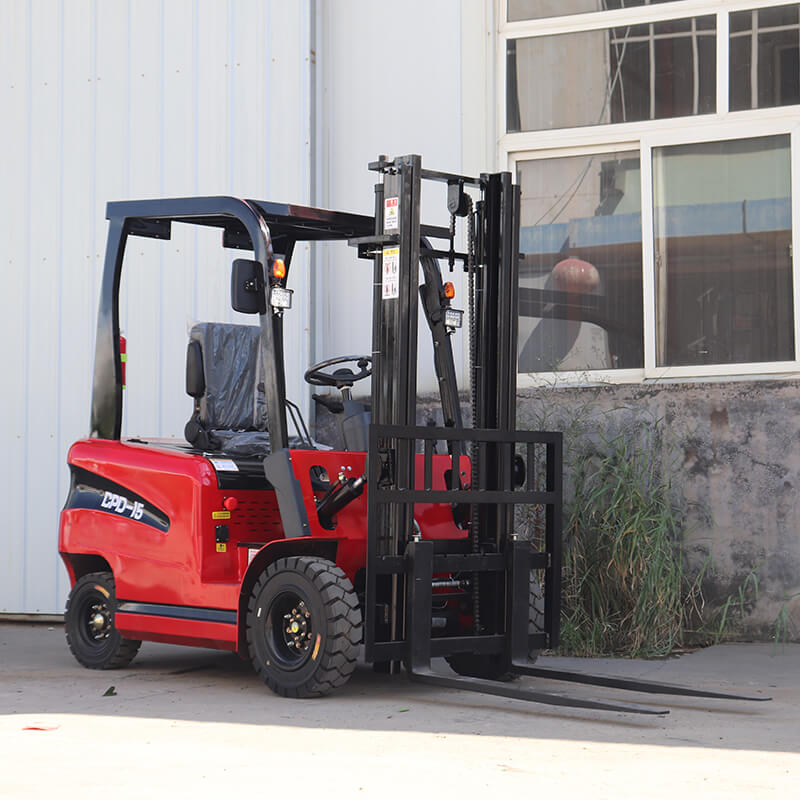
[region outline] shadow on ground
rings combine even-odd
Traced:
[[[622,743],[796,752],[800,743],[800,645],[788,645],[776,654],[770,645],[725,645],[670,659],[655,661],[598,660],[542,658],[540,663],[606,674],[620,674],[705,688],[770,694],[773,702],[757,703],[662,697],[525,679],[523,683],[548,691],[661,706],[672,710],[667,717],[640,717],[636,715],[566,709],[413,684],[403,675],[381,676],[362,664],[348,684],[330,697],[312,700],[286,700],[271,694],[245,661],[230,653],[146,643],[130,667],[117,671],[90,671],[78,666],[67,649],[61,628],[52,625],[0,624],[0,715],[90,715],[355,731],[404,731]],[[434,668],[449,671],[442,660]]]

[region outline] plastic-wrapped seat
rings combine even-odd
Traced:
[[[190,444],[204,451],[218,451],[229,455],[247,457],[265,457],[270,451],[270,445],[264,396],[263,374],[259,357],[259,328],[255,326],[205,322],[197,324],[191,329],[187,352],[186,391],[194,400],[194,412],[185,427],[185,437]]]

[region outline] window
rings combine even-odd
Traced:
[[[785,361],[793,359],[789,136],[778,136],[657,148],[653,150],[653,213],[654,225],[658,366]]]
[[[643,379],[800,371],[797,338],[800,334],[800,293],[793,260],[797,168],[800,125],[800,3],[713,0],[678,3],[542,2],[510,0],[499,22],[499,64],[505,77],[500,145],[522,188],[519,345],[519,373],[546,376],[558,373],[576,380],[638,381]]]
[[[794,5],[734,12],[730,16],[730,110],[739,110],[772,107],[800,103],[800,7]]]
[[[509,39],[507,43],[507,131],[526,131],[647,120],[712,113],[716,103],[715,52],[716,45],[715,16],[672,20],[659,23],[587,31],[551,36]]]
[[[639,154],[634,150],[575,157],[524,161],[517,163],[518,179],[522,187],[520,248],[524,257],[520,267],[519,370],[527,372],[643,367],[641,210]]]
[[[508,22],[592,12],[670,2],[675,0],[508,0]]]

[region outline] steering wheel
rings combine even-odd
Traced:
[[[329,386],[341,389],[345,387],[352,387],[353,383],[368,377],[372,374],[371,366],[372,360],[370,356],[341,356],[320,362],[310,367],[304,374],[305,381],[312,385],[319,386]],[[339,364],[346,364],[354,361],[360,372],[355,373],[349,368],[341,368],[332,373],[322,371]]]

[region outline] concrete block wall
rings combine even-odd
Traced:
[[[690,569],[699,570],[710,555],[710,562],[703,586],[709,615],[733,595],[738,600],[739,586],[746,589],[745,615],[734,614],[732,635],[766,641],[773,637],[780,615],[788,622],[788,638],[800,640],[800,380],[754,380],[750,379],[713,382],[683,382],[630,386],[608,385],[583,387],[553,386],[519,391],[518,404],[519,428],[534,428],[543,422],[552,429],[568,429],[577,415],[596,419],[598,434],[632,418],[660,419],[670,453],[654,453],[654,457],[675,463],[675,478],[687,504],[687,548]],[[756,598],[752,576],[757,575],[758,589]]]

